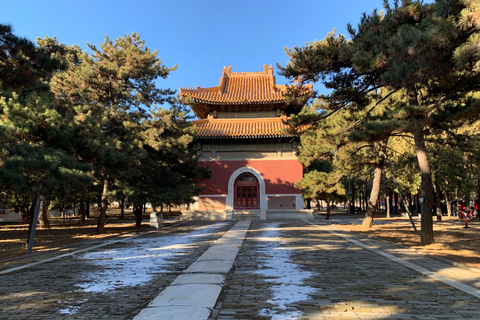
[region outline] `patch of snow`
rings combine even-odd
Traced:
[[[281,240],[280,233],[278,230],[279,223],[270,223],[266,229],[256,240],[263,242],[262,248],[268,254],[264,261],[260,261],[259,270],[254,272],[272,278],[267,280],[273,284],[271,288],[273,292],[273,297],[266,302],[276,305],[270,309],[264,309],[260,311],[260,315],[265,316],[271,316],[273,320],[298,319],[302,317],[302,312],[290,305],[299,302],[308,299],[310,294],[314,293],[317,289],[305,285],[304,280],[312,276],[313,273],[299,269],[296,264],[292,263],[291,257],[293,250],[281,246],[286,242]]]
[[[78,307],[69,307],[62,309],[58,310],[58,313],[63,314],[75,314],[78,308],[79,310],[79,307]]]
[[[61,309],[58,310],[58,313],[63,314],[75,314],[80,308],[79,304],[78,306],[69,306],[65,308]],[[89,300],[85,299],[80,301],[77,303],[81,304]],[[60,303],[61,303],[61,301],[57,301]],[[72,300],[74,299],[70,299],[68,300]]]
[[[128,286],[133,286],[148,282],[153,278],[155,274],[169,272],[169,268],[172,264],[168,261],[176,257],[187,254],[187,250],[192,247],[193,238],[205,236],[224,226],[225,222],[202,227],[194,230],[184,235],[169,235],[156,238],[147,238],[139,237],[131,240],[132,244],[122,248],[110,249],[104,251],[90,252],[75,256],[76,259],[85,260],[97,267],[97,270],[93,269],[81,277],[76,285],[86,292],[104,293],[109,291]]]

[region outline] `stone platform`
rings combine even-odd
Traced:
[[[182,210],[182,215],[181,219],[188,220],[266,220],[299,219],[314,219],[313,210],[307,209],[302,210]]]

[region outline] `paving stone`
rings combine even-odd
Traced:
[[[168,286],[187,289],[186,295],[196,291],[190,284],[200,281],[208,285],[215,285],[219,293],[211,308],[189,309],[193,312],[199,311],[210,320],[235,319],[297,319],[301,320],[346,319],[479,319],[480,299],[473,295],[480,289],[480,272],[465,269],[381,240],[344,230],[339,225],[325,224],[320,220],[309,222],[301,220],[284,221],[252,221],[244,241],[240,243],[230,237],[217,241],[235,222],[228,223],[209,235],[195,240],[184,255],[172,257],[168,268],[153,275],[152,279],[140,285],[118,288],[112,281],[112,290],[105,293],[83,292],[77,286],[78,275],[87,274],[97,267],[70,254],[76,250],[88,250],[88,246],[94,248],[87,252],[135,248],[133,240],[106,244],[99,241],[84,243],[58,252],[47,252],[0,263],[0,271],[15,267],[30,266],[16,271],[0,274],[0,319],[33,319],[37,320],[96,319],[130,320],[140,313],[158,316],[159,309],[146,307]],[[209,250],[216,243],[223,243],[231,261],[226,275],[193,273],[187,277],[185,273],[203,253],[210,252],[202,262],[221,261],[221,251]],[[300,299],[285,300],[283,305],[277,304],[283,300],[279,294],[283,280],[275,275],[288,267],[300,290],[311,290]],[[141,236],[154,241],[176,232],[180,237],[197,228],[207,226],[216,222],[183,222],[176,226]],[[469,286],[472,290],[470,294],[410,268],[375,251],[386,253],[402,261],[406,261],[431,272]],[[279,267],[269,263],[280,252],[284,253]],[[267,229],[275,233],[268,242],[260,237]],[[241,249],[236,256],[232,253],[237,247]],[[105,272],[115,272],[115,269],[104,268]],[[309,277],[301,278],[297,276],[309,273]],[[150,319],[169,319],[165,316]]]
[[[51,319],[131,319],[144,308],[185,269],[190,265],[234,224],[227,223],[215,232],[195,239],[186,254],[170,258],[170,269],[158,273],[149,281],[137,286],[118,288],[105,293],[85,292],[75,286],[78,276],[97,269],[87,261],[75,259],[68,257],[57,259],[28,268],[0,275],[0,319]],[[200,227],[206,227],[216,222],[183,222],[176,227],[168,227],[162,230],[140,236],[153,242],[163,237],[175,234],[181,236]],[[37,254],[31,258],[23,257],[17,261],[9,261],[7,267],[0,262],[0,270],[5,270],[11,267],[24,265],[28,263],[37,262],[54,257],[53,252],[47,252],[43,255]],[[115,243],[95,249],[88,252],[102,251],[106,249],[135,248],[133,239],[119,243]],[[80,243],[75,249],[81,250],[98,244],[98,242]],[[71,248],[70,252],[74,252],[75,248]]]
[[[477,319],[466,307],[480,308],[480,301],[464,292],[439,282],[373,252],[357,246],[353,243],[324,231],[322,227],[312,226],[300,221],[287,221],[276,226],[281,235],[277,240],[277,250],[291,250],[290,261],[302,270],[310,270],[314,274],[301,284],[318,290],[305,300],[288,304],[289,309],[285,313],[284,319],[426,319],[438,317],[442,319],[450,318]],[[271,303],[273,296],[272,283],[268,277],[257,277],[257,270],[269,270],[261,264],[270,257],[272,248],[266,250],[258,240],[258,236],[270,222],[254,221],[249,230],[255,237],[247,237],[237,257],[234,268],[226,278],[226,282],[219,300],[224,302],[222,308],[238,312],[234,319],[262,319],[259,313],[263,309],[275,310],[275,305]],[[390,244],[360,236],[361,241],[391,253],[397,248],[396,255],[425,267],[429,266],[436,271],[451,267],[438,261],[431,263],[432,258],[415,256],[411,251],[398,248]],[[467,301],[465,306],[457,307],[453,306],[458,299]],[[212,312],[211,319],[221,319],[221,311],[215,316]],[[297,250],[304,246],[308,243],[308,250]],[[245,304],[251,306],[251,310],[242,309]],[[283,319],[279,311],[274,318]],[[256,304],[251,303],[254,296]],[[289,317],[289,312],[296,315]],[[353,236],[346,231],[345,235]]]

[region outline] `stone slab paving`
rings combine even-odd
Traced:
[[[134,318],[134,320],[149,320],[164,319],[187,320],[207,320],[212,309],[222,289],[222,285],[226,274],[230,271],[235,261],[236,256],[241,246],[251,221],[241,221],[237,223],[219,239],[189,267],[168,287],[163,290],[151,303]],[[218,253],[225,253],[223,256]]]
[[[239,234],[222,237],[229,230],[234,231],[235,222],[184,221],[176,226],[138,236],[124,237],[108,242],[93,242],[60,251],[40,254],[0,263],[0,319],[132,319],[141,312],[155,319],[178,319],[179,311],[171,308],[172,304],[161,300],[162,293],[168,294],[168,299],[191,298],[192,303],[178,300],[176,304],[181,307],[184,319],[206,319],[212,320],[235,319],[423,319],[480,319],[480,270],[463,268],[384,241],[348,231],[337,225],[318,220],[286,220],[280,221],[252,221],[242,244],[238,243]],[[126,269],[130,260],[162,258],[165,260],[150,260],[158,264],[158,269]],[[106,282],[91,275],[119,275]],[[129,283],[136,277],[148,275],[142,283]],[[108,291],[96,291],[95,285],[110,287]],[[153,245],[147,249],[138,246],[149,242]],[[127,256],[114,256],[121,251],[128,252]],[[125,277],[125,269],[131,275]]]
[[[110,239],[101,247],[97,241],[90,243],[90,250],[86,242],[76,247],[66,248],[67,254],[60,251],[34,255],[0,263],[3,274],[0,274],[0,319],[131,319],[157,296],[159,292],[167,287],[234,224],[226,222],[190,222],[184,221],[174,226],[136,236],[125,236],[115,239]],[[114,255],[123,252],[123,255]]]
[[[232,270],[228,275],[224,286],[210,319],[347,319],[480,319],[480,299],[476,296],[480,283],[480,272],[459,268],[405,248],[372,238],[348,232],[335,225],[324,225],[320,222],[294,221],[260,222],[252,224]],[[296,286],[289,285],[288,273],[282,274],[281,268],[286,269],[291,273],[304,274],[303,279],[295,279]],[[460,289],[453,287],[452,283],[464,285]],[[439,281],[438,274],[446,278],[446,282]],[[275,229],[276,233],[271,233],[270,229]],[[398,261],[409,262],[404,265]],[[275,266],[281,262],[282,267]]]

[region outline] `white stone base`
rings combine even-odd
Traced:
[[[281,220],[286,219],[309,219],[313,220],[314,218],[312,209],[305,209],[303,210],[267,210],[267,220],[273,220],[277,219]]]
[[[309,209],[305,209],[301,210],[183,210],[181,218],[183,220],[260,220],[273,220],[280,219],[278,220],[291,219],[314,219],[313,210]]]
[[[158,229],[163,227],[163,214],[159,212],[152,212],[150,215],[150,227],[153,228]]]
[[[181,220],[185,220],[227,220],[227,212],[226,210],[182,210]]]

